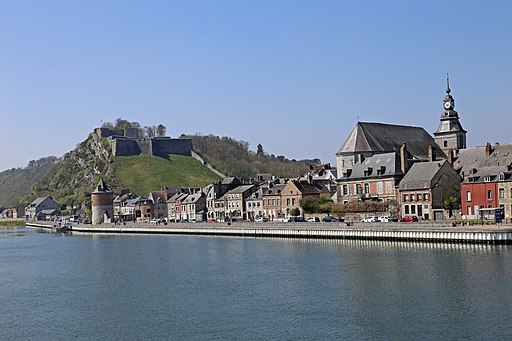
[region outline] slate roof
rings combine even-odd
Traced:
[[[252,185],[245,185],[239,186],[227,192],[226,194],[238,194],[243,193],[248,190],[255,186],[251,184]]]
[[[108,187],[103,179],[100,179],[100,180],[97,186],[96,185],[96,189],[93,193],[93,194],[102,193],[106,193],[110,192],[109,188]]]
[[[163,191],[152,191],[154,192],[150,192],[149,199],[150,199],[154,202],[153,203],[161,202],[165,202],[164,193]]]
[[[279,195],[283,192],[282,191],[286,185],[287,184],[275,184],[277,185],[273,185],[273,186],[266,189],[263,194],[264,196],[273,195]]]
[[[349,176],[341,178],[339,179],[348,179],[371,178],[385,177],[403,174],[400,167],[400,158],[396,152],[379,154],[367,158],[361,163],[357,163],[352,166],[352,170]]]
[[[399,185],[400,190],[427,189],[432,188],[432,180],[447,161],[442,159],[441,161],[427,162],[421,162],[413,164],[407,173],[401,181]]]
[[[485,147],[479,147],[460,150],[457,158],[453,164],[454,169],[462,176],[466,177],[472,173],[472,169],[478,169],[483,167],[502,166],[507,166],[512,165],[512,144],[500,144],[498,145],[491,146],[491,152],[489,156],[486,156]]]
[[[414,159],[428,159],[428,146],[430,145],[436,148],[436,154],[439,158],[446,156],[436,144],[434,138],[421,127],[417,127],[378,123],[358,122],[336,154],[349,153],[359,153],[363,152],[380,153],[399,151],[402,144],[406,143],[407,149]]]
[[[329,192],[329,191],[326,186],[318,182],[316,182],[312,181],[311,183],[306,181],[300,181],[294,180],[293,183],[302,194],[307,193],[324,193]]]
[[[183,201],[183,203],[190,204],[196,203],[202,197],[202,193],[200,191],[199,193],[191,194],[186,197]]]
[[[38,197],[40,198],[36,198],[29,206],[30,207],[36,207],[44,201],[47,197]]]
[[[188,196],[190,194],[184,193],[175,193],[169,198],[167,202],[170,203],[175,202],[179,200],[182,200]]]
[[[492,166],[488,167],[483,167],[476,169],[476,171],[466,177],[463,183],[485,182],[485,178],[488,177],[490,181],[494,181],[498,180],[498,176],[502,173],[506,175],[510,174],[509,170],[507,166]]]

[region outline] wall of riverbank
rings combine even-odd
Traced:
[[[512,229],[508,227],[491,227],[455,228],[448,226],[427,227],[423,226],[375,226],[337,226],[323,224],[321,227],[306,225],[293,225],[287,224],[263,226],[235,226],[208,224],[178,224],[171,226],[133,224],[131,225],[101,225],[97,226],[87,225],[73,225],[71,231],[81,233],[98,233],[161,234],[201,235],[222,236],[265,237],[308,238],[345,239],[389,240],[404,241],[463,243],[512,244]],[[26,224],[34,227],[51,228],[51,225],[39,224]]]

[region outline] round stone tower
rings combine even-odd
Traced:
[[[103,179],[101,179],[97,186],[95,191],[91,194],[92,208],[92,224],[95,225],[103,223],[108,223],[112,222],[113,216],[113,195],[105,183]]]

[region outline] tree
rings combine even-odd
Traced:
[[[449,217],[451,218],[453,214],[453,210],[458,209],[459,205],[457,198],[453,197],[448,197],[444,200],[443,204],[444,208],[448,210],[449,212]]]
[[[146,132],[146,136],[150,138],[154,137],[155,135],[155,127],[153,126],[145,126],[144,129]]]
[[[295,217],[300,215],[300,209],[298,208],[293,208],[292,210],[291,208],[290,214],[291,216],[295,216]]]
[[[318,198],[314,197],[306,197],[302,199],[301,199],[299,205],[303,208],[304,212],[310,214],[315,213],[318,211],[320,204]]]
[[[156,129],[156,133],[158,137],[164,137],[166,133],[166,127],[164,125],[160,124],[159,124]]]
[[[263,145],[262,147],[261,143],[260,142],[257,146],[257,153],[255,154],[260,155],[264,155]]]
[[[331,206],[331,210],[332,214],[338,218],[340,220],[344,217],[346,210],[346,208],[344,204],[342,203],[333,203]]]

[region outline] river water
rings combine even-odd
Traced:
[[[155,235],[65,235],[30,229],[0,231],[0,340],[323,340],[432,340],[473,339],[512,340],[512,246],[463,245],[344,240],[269,239]]]

